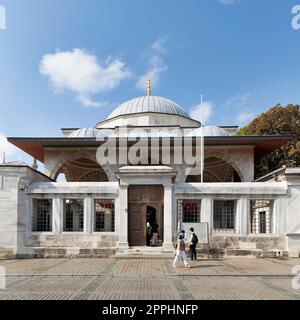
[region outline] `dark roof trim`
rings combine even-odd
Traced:
[[[5,163],[0,165],[0,169],[2,167],[16,167],[27,168],[39,174],[40,175],[41,175],[54,182],[55,182],[57,181],[51,178],[45,174],[41,172],[40,171],[35,169],[28,165],[23,164],[25,165],[9,164],[10,163],[6,164]]]

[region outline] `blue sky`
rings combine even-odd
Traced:
[[[294,30],[291,25],[293,5],[300,4],[300,0],[188,0],[182,1],[170,0],[0,0],[0,4],[6,8],[6,30],[0,30],[0,132],[2,136],[0,148],[5,149],[3,136],[60,136],[60,127],[90,127],[106,117],[119,103],[146,93],[146,79],[149,74],[153,80],[152,94],[169,98],[196,117],[199,113],[200,94],[204,94],[204,104],[207,124],[226,125],[245,125],[258,114],[277,104],[300,103],[299,76],[300,72],[300,30]],[[12,159],[21,156],[8,149],[8,156]]]

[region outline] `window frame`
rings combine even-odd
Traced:
[[[47,234],[51,235],[54,234],[53,227],[54,229],[53,214],[53,198],[51,197],[38,197],[34,196],[36,197],[31,197],[30,201],[29,216],[28,214],[29,218],[28,229],[31,234]],[[48,200],[51,202],[50,221],[51,231],[38,231],[34,230],[34,226],[33,223],[35,206],[34,203],[36,201],[42,201],[44,200]]]
[[[176,213],[177,223],[179,222],[185,224],[194,224],[201,223],[201,219],[202,203],[203,199],[193,199],[179,198],[181,199],[177,199],[177,209]],[[197,221],[184,221],[184,214],[182,204],[183,201],[187,201],[194,202],[198,203],[198,208],[196,218],[197,216]],[[178,211],[181,210],[181,213]]]
[[[61,208],[60,212],[61,222],[61,231],[60,229],[61,234],[81,234],[86,233],[86,228],[85,223],[86,219],[85,218],[86,213],[85,202],[85,198],[83,197],[79,197],[73,196],[71,197],[65,197],[61,198],[60,204]],[[65,231],[64,228],[64,210],[65,200],[81,200],[83,204],[83,230],[81,231]],[[73,222],[74,224],[74,219]]]
[[[237,222],[237,207],[238,199],[213,199],[212,210],[212,233],[217,234],[224,234],[229,235],[236,234],[237,232],[238,227]],[[232,228],[215,228],[215,211],[216,205],[215,207],[216,202],[230,202],[228,201],[233,202],[233,219],[234,227]]]
[[[275,203],[274,199],[264,199],[258,198],[260,199],[252,199],[250,200],[248,221],[249,235],[254,236],[274,236],[275,234],[275,223],[274,219]],[[261,217],[260,217],[263,212],[265,213],[266,219],[266,232],[263,232],[265,233],[260,232],[261,228]],[[255,228],[257,230],[253,231],[252,216],[252,210],[258,210],[256,219],[259,221],[255,222],[256,225]],[[260,202],[258,201],[265,202],[269,202],[268,206],[263,206],[255,208],[253,205],[253,202]],[[266,212],[265,208],[269,208],[269,213]],[[259,209],[263,209],[260,212]]]
[[[93,197],[92,200],[92,209],[91,216],[92,214],[91,221],[91,233],[94,234],[102,234],[100,235],[109,234],[115,234],[116,232],[116,200],[115,198],[97,197]],[[108,201],[112,201],[114,205],[113,212],[113,221],[112,225],[113,227],[113,231],[95,231],[95,201],[97,200]]]

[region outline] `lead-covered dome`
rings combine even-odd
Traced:
[[[212,136],[231,136],[231,134],[229,132],[222,128],[217,126],[205,126],[198,128],[191,131],[188,135],[189,136],[200,136],[202,135],[207,137]]]
[[[68,137],[73,138],[85,138],[100,137],[104,137],[105,135],[104,133],[99,130],[95,128],[83,128],[76,130],[71,133]]]
[[[165,114],[176,115],[188,118],[191,117],[183,110],[182,110],[180,106],[174,102],[168,99],[162,97],[154,96],[145,96],[141,97],[135,98],[134,99],[127,101],[123,103],[118,107],[109,115],[107,119],[111,119],[119,116],[124,115],[140,113],[160,113]]]

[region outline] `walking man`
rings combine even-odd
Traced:
[[[198,238],[194,231],[194,228],[192,227],[188,230],[190,230],[190,238],[189,242],[190,254],[191,260],[197,260],[196,250],[196,246],[198,242]]]

